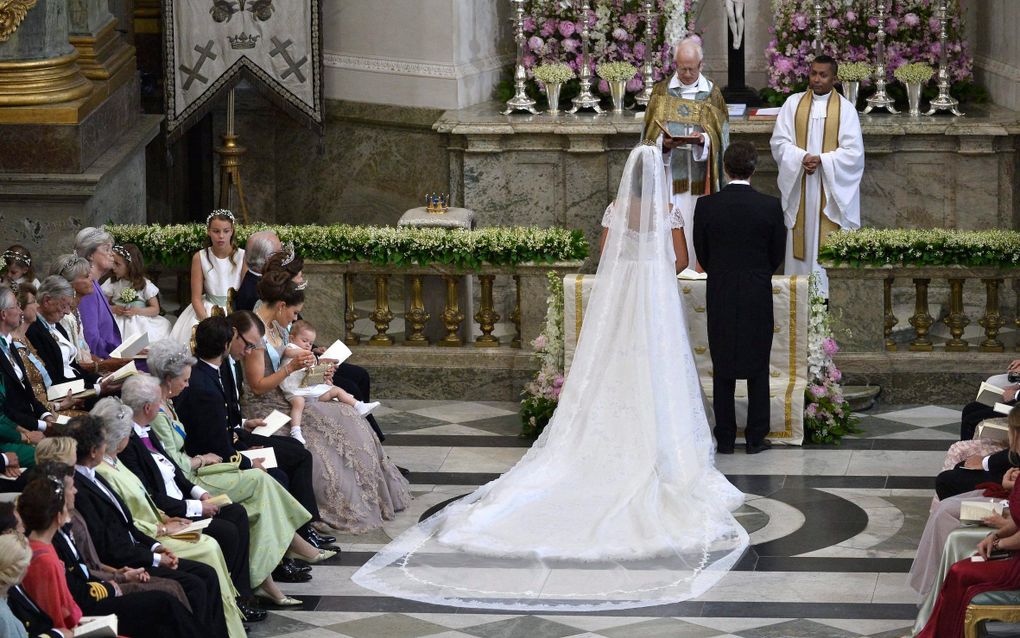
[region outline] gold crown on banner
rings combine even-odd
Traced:
[[[450,194],[435,193],[425,195],[426,207],[427,213],[438,214],[443,214],[449,211],[451,200]]]
[[[258,34],[254,34],[250,35],[245,32],[232,36],[228,36],[228,40],[232,49],[253,49],[256,45],[258,40],[261,36]]]

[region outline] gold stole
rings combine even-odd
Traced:
[[[841,102],[838,94],[833,90],[828,100],[821,153],[831,152],[838,148],[838,140],[841,110]],[[793,230],[793,256],[800,261],[806,260],[806,237],[805,218],[807,173],[802,176],[801,192],[798,212]],[[808,129],[812,105],[812,91],[808,90],[804,95],[798,105],[795,116],[796,145],[800,148],[807,151]],[[830,234],[841,227],[829,219],[824,213],[826,202],[824,183],[820,183],[821,192],[818,213],[819,213],[818,244],[820,250]]]

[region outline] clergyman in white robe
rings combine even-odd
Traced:
[[[786,275],[807,275],[813,272],[818,273],[820,294],[828,298],[828,281],[824,269],[817,263],[820,244],[835,227],[846,229],[860,229],[860,184],[864,167],[864,148],[858,113],[851,103],[834,90],[824,95],[817,95],[810,91],[791,95],[784,104],[778,117],[770,143],[773,155],[778,167],[778,183],[787,226],[789,230],[784,271]],[[821,163],[813,175],[806,174],[802,162],[807,154],[820,156]]]

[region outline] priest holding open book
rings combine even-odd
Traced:
[[[645,113],[643,140],[656,142],[662,150],[664,162],[672,188],[672,205],[682,213],[685,229],[693,228],[694,209],[698,197],[717,192],[723,181],[722,158],[729,141],[728,110],[720,89],[702,74],[703,52],[698,39],[690,36],[677,44],[674,58],[675,75],[656,84]],[[699,271],[692,233],[688,232],[686,236],[690,267]]]

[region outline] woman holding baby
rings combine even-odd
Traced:
[[[387,456],[369,424],[353,405],[336,401],[304,400],[301,423],[302,436],[313,458],[315,494],[322,520],[339,531],[361,533],[377,528],[407,506],[410,500],[409,485]],[[246,417],[255,418],[264,416],[274,409],[289,414],[291,407],[281,387],[285,378],[277,374],[283,360],[290,341],[289,329],[304,305],[304,291],[283,269],[265,272],[258,286],[261,303],[255,311],[265,330],[263,356],[249,356],[244,359],[245,390],[242,400],[242,408]],[[327,371],[324,381],[331,380],[332,371]],[[309,352],[305,357],[314,362]]]

